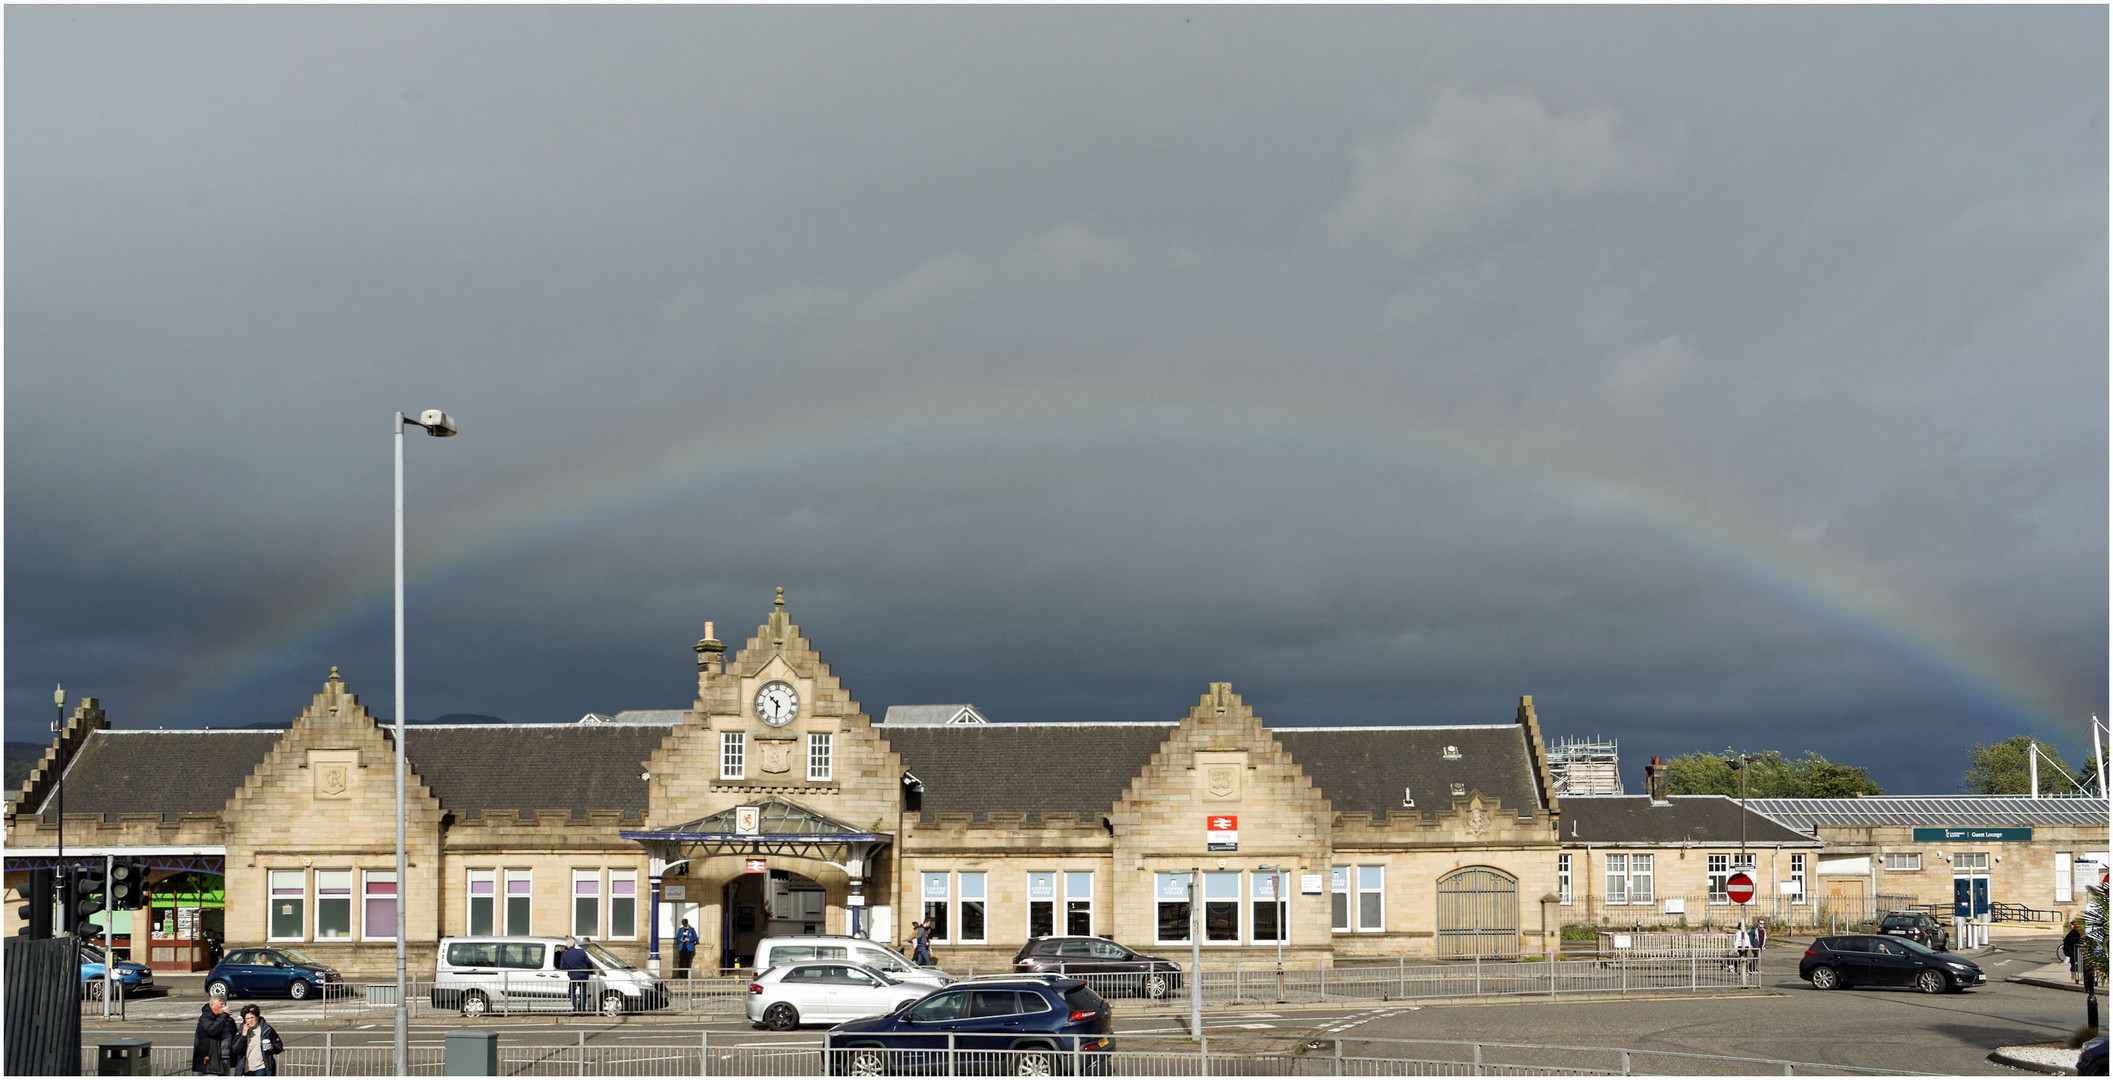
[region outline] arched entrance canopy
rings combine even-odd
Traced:
[[[750,806],[731,807],[715,814],[660,830],[623,831],[620,836],[640,842],[650,856],[665,865],[723,855],[786,856],[812,859],[836,865],[855,879],[862,877],[877,854],[893,841],[893,833],[868,832],[782,797],[771,795]]]

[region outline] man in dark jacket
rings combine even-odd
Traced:
[[[568,986],[572,1008],[575,1013],[585,1012],[590,988],[587,981],[593,972],[593,963],[579,943],[572,939],[568,939],[566,948],[558,958],[556,967],[565,971],[570,981]]]
[[[233,1016],[228,1015],[225,998],[213,995],[202,1008],[195,1030],[191,1065],[195,1072],[211,1075],[230,1075],[233,1071],[234,1051],[237,1029]]]

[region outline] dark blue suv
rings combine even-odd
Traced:
[[[1080,979],[1052,976],[1017,976],[968,980],[932,993],[889,1014],[838,1025],[827,1033],[825,1044],[829,1070],[832,1075],[938,1074],[995,1073],[1033,1075],[1106,1072],[1106,1054],[1114,1049],[1109,1005]]]

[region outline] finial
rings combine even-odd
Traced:
[[[781,586],[776,588],[776,594],[775,607],[779,609],[783,608],[785,604],[784,597],[784,588]]]
[[[332,665],[328,682],[332,684],[336,684],[341,682],[338,666]]]

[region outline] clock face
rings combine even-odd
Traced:
[[[755,699],[755,713],[760,720],[773,727],[781,727],[789,723],[798,715],[799,701],[796,690],[790,685],[782,681],[772,681],[759,689]]]

